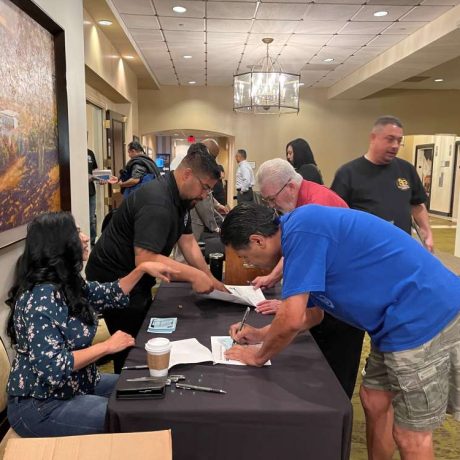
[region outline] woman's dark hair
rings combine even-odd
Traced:
[[[286,153],[289,146],[291,146],[293,151],[293,159],[292,163],[293,167],[297,170],[304,164],[312,164],[316,165],[313,153],[307,141],[301,138],[297,138],[286,145]]]
[[[242,203],[231,210],[225,218],[221,228],[221,240],[224,245],[229,245],[235,249],[243,249],[249,244],[251,235],[258,234],[267,237],[271,237],[278,231],[279,225],[279,219],[273,209],[259,204]]]
[[[143,148],[141,144],[139,142],[135,141],[128,143],[128,150],[134,150],[141,153],[145,153]]]
[[[72,215],[66,212],[44,213],[36,218],[28,225],[24,251],[18,260],[16,267],[14,283],[8,294],[9,298],[5,301],[11,309],[8,321],[7,332],[13,344],[16,343],[16,337],[13,320],[16,303],[18,299],[24,292],[32,290],[36,284],[51,283],[64,295],[68,308],[69,314],[78,318],[86,324],[95,324],[95,314],[85,295],[85,282],[80,273],[83,265],[82,248],[78,230]]]

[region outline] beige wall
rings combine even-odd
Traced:
[[[235,148],[245,148],[248,153],[248,160],[256,162],[256,167],[266,160],[278,156],[284,157],[286,143],[294,138],[303,137],[310,143],[327,185],[331,182],[335,171],[340,165],[364,153],[367,149],[369,132],[374,119],[383,114],[392,114],[400,117],[405,124],[405,134],[433,134],[437,132],[460,132],[460,115],[457,108],[460,104],[460,91],[387,91],[363,100],[327,100],[325,90],[305,89],[301,91],[300,113],[296,115],[272,116],[236,114],[232,111],[232,88],[210,87],[162,87],[159,91],[139,90],[139,126],[141,134],[172,129],[198,129],[218,132],[235,137]]]
[[[86,187],[87,173],[86,140],[85,91],[84,57],[82,23],[83,19],[82,0],[67,2],[60,0],[34,0],[43,10],[48,15],[65,30],[66,48],[67,84],[69,131],[71,178],[71,189],[72,211],[79,223],[87,229],[88,225],[88,200],[81,198]],[[0,286],[0,294],[2,301],[6,298],[8,290],[12,283],[14,267],[17,259],[23,250],[23,241],[6,248],[0,250],[0,271],[2,275],[2,282]],[[3,325],[9,309],[3,302],[0,308],[0,324]]]

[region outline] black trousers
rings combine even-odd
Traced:
[[[237,203],[239,204],[245,202],[250,202],[254,201],[254,198],[252,189],[248,189],[250,190],[244,192],[238,191],[237,192]]]
[[[359,368],[364,332],[337,319],[325,312],[324,319],[319,325],[314,327],[310,331],[315,340],[347,395],[351,399],[354,389]]]

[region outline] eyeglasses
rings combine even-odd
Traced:
[[[291,179],[289,179],[281,188],[277,193],[271,196],[262,197],[264,198],[262,199],[268,203],[274,203],[279,194],[283,191],[286,186],[290,183]]]
[[[202,181],[198,176],[195,176],[198,180],[199,181],[202,188],[202,191],[206,192],[208,195],[212,193],[212,187],[211,187],[207,184],[203,182]]]

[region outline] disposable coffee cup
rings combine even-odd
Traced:
[[[149,340],[145,345],[145,349],[147,352],[147,363],[149,368],[150,376],[155,377],[164,377],[168,375],[168,370],[170,357],[171,345],[170,341],[166,338],[155,338]]]

